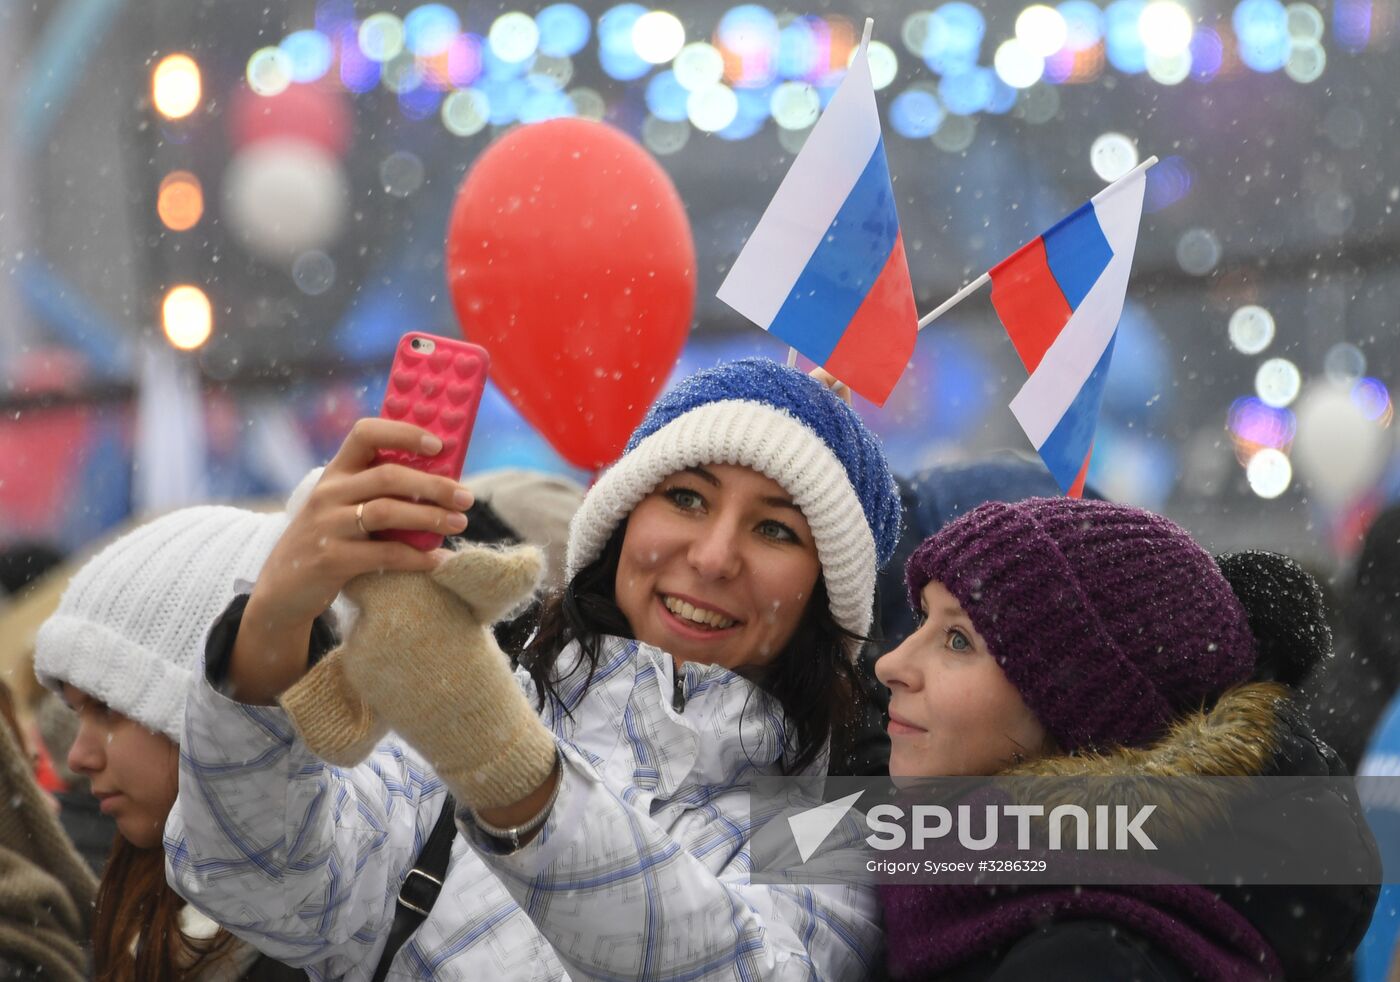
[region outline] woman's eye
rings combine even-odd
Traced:
[[[703,506],[704,501],[700,494],[690,489],[682,487],[667,489],[665,496],[674,504],[683,510],[695,510]]]
[[[947,642],[950,649],[956,651],[962,652],[972,650],[972,644],[970,639],[961,631],[957,629],[949,629],[947,633]]]
[[[795,542],[799,541],[795,532],[785,524],[771,519],[760,523],[759,528],[760,534],[775,541],[788,542]]]

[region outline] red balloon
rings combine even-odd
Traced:
[[[458,190],[448,229],[446,256],[448,283],[464,336],[491,352],[491,377],[531,425],[574,465],[597,470],[616,459],[673,369],[690,327],[696,291],[695,251],[685,209],[669,177],[645,149],[612,126],[580,119],[558,119],[519,127],[494,143],[480,156]]]
[[[352,112],[344,96],[321,84],[294,84],[278,94],[269,96],[257,95],[242,85],[235,90],[231,99],[228,122],[231,144],[238,149],[263,139],[280,138],[299,139],[314,143],[337,157],[344,156],[354,134]]]

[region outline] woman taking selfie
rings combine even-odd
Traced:
[[[499,616],[531,574],[530,556],[477,549],[446,558],[367,538],[379,528],[460,530],[453,483],[392,466],[370,467],[376,448],[418,449],[421,431],[372,419],[358,424],[266,566],[245,606],[224,618],[210,642],[210,682],[195,687],[186,721],[181,790],[167,839],[174,883],[193,902],[265,951],[329,977],[369,979],[385,942],[399,888],[452,790],[461,832],[432,912],[397,956],[389,977],[480,978],[861,978],[878,960],[880,937],[872,892],[861,888],[751,885],[747,786],[759,774],[821,773],[857,702],[852,658],[871,622],[875,572],[895,543],[900,506],[880,447],[852,410],[817,380],[757,358],[699,372],[659,399],[617,463],[591,488],[571,525],[565,593],[553,599],[516,675],[480,626]],[[344,645],[308,675],[308,644],[323,608],[345,585],[362,610]],[[393,730],[358,767],[326,764],[312,749],[348,764],[388,728]]]

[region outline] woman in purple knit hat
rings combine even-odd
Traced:
[[[980,506],[925,541],[905,567],[909,601],[922,621],[911,637],[876,663],[877,676],[889,688],[892,777],[1163,775],[1341,775],[1336,755],[1309,730],[1291,688],[1331,646],[1317,585],[1292,560],[1257,551],[1215,560],[1178,525],[1146,511],[1101,501],[1039,498]],[[895,979],[1182,979],[1347,978],[1350,956],[1365,929],[1375,900],[1374,887],[1031,886],[884,886],[888,973]],[[1369,850],[1374,849],[1351,801],[1339,797],[1322,805]]]

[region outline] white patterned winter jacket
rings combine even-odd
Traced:
[[[558,799],[539,836],[516,852],[504,855],[462,815],[444,888],[428,918],[396,957],[388,978],[449,980],[640,979],[861,979],[880,959],[881,937],[873,892],[853,886],[769,886],[749,883],[751,826],[745,784],[756,775],[777,773],[785,727],[779,706],[744,679],[718,666],[684,665],[678,682],[668,654],[632,640],[608,638],[592,683],[585,688],[576,648],[560,657],[561,704],[547,703],[542,717],[559,738],[564,764]],[[399,888],[440,812],[447,789],[416,753],[389,738],[363,764],[347,770],[322,763],[307,750],[281,709],[232,703],[200,678],[189,698],[181,749],[180,794],[164,830],[168,878],[190,902],[273,957],[306,968],[313,979],[370,980],[385,942]]]

